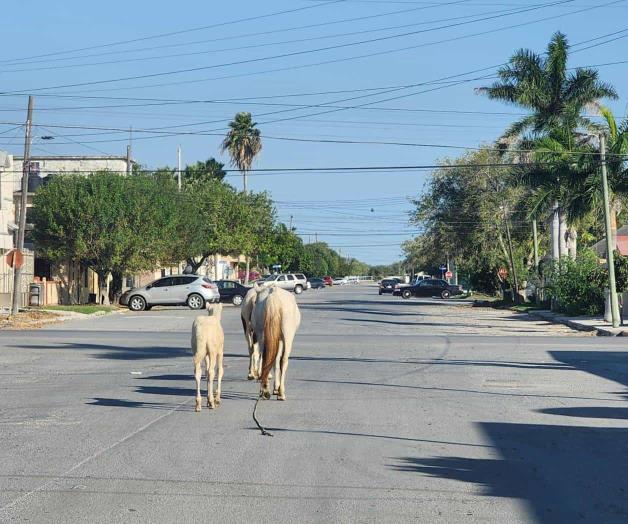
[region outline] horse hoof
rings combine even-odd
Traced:
[[[262,395],[264,399],[270,399],[271,397],[271,395],[269,391],[263,391]]]
[[[248,380],[254,380],[258,377],[255,377],[255,375],[254,375],[250,373],[249,373],[247,377]]]
[[[215,398],[215,402],[216,406],[220,406],[221,404],[221,399],[219,398]]]
[[[200,412],[201,410],[201,402],[200,400],[196,400],[195,412]]]
[[[284,395],[278,395],[277,398],[278,401],[284,401],[286,400],[286,396]]]
[[[275,388],[273,391],[274,396],[275,395],[278,395],[279,394],[279,390]]]

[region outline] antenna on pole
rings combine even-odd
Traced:
[[[132,127],[130,127],[129,130],[129,143],[127,146],[126,153],[127,175],[131,176],[132,170]]]

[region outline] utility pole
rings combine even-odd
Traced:
[[[513,250],[510,230],[509,221],[507,215],[506,207],[504,205],[504,219],[506,228],[508,244],[509,252],[509,256],[512,274],[513,278],[513,282],[511,288],[513,304],[517,302],[516,297],[518,289],[518,284],[516,270],[514,262]]]
[[[21,188],[19,216],[19,224],[17,244],[16,248],[17,256],[15,257],[12,305],[12,315],[17,315],[19,308],[21,291],[21,280],[22,266],[17,264],[17,260],[24,249],[24,245],[26,222],[28,179],[30,171],[30,157],[31,139],[32,117],[34,101],[33,96],[29,96],[27,118],[25,128],[25,139],[23,165],[23,174],[21,184]]]
[[[603,133],[599,135],[600,141],[601,168],[602,172],[602,187],[604,203],[604,210],[606,241],[607,263],[609,278],[609,283],[612,323],[612,327],[619,327],[620,323],[620,319],[618,299],[617,295],[615,278],[614,255],[613,251],[615,246],[612,245],[609,195],[607,173],[606,158],[605,137]]]
[[[129,144],[126,149],[126,168],[127,176],[130,176],[132,171],[131,164],[131,145]]]
[[[318,233],[315,233],[315,243],[318,243]]]
[[[182,147],[178,146],[177,151],[177,177],[178,189],[180,192],[182,187],[181,176],[181,148]]]
[[[292,231],[293,229],[293,215],[290,215],[289,227],[289,231]]]

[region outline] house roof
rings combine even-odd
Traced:
[[[628,223],[617,229],[617,240],[616,247],[619,251],[621,255],[628,256]],[[595,251],[601,256],[606,256],[606,238],[604,238],[591,247]]]

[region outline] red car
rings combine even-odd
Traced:
[[[333,284],[333,280],[331,276],[324,276],[322,279],[325,285],[328,286],[332,286]]]

